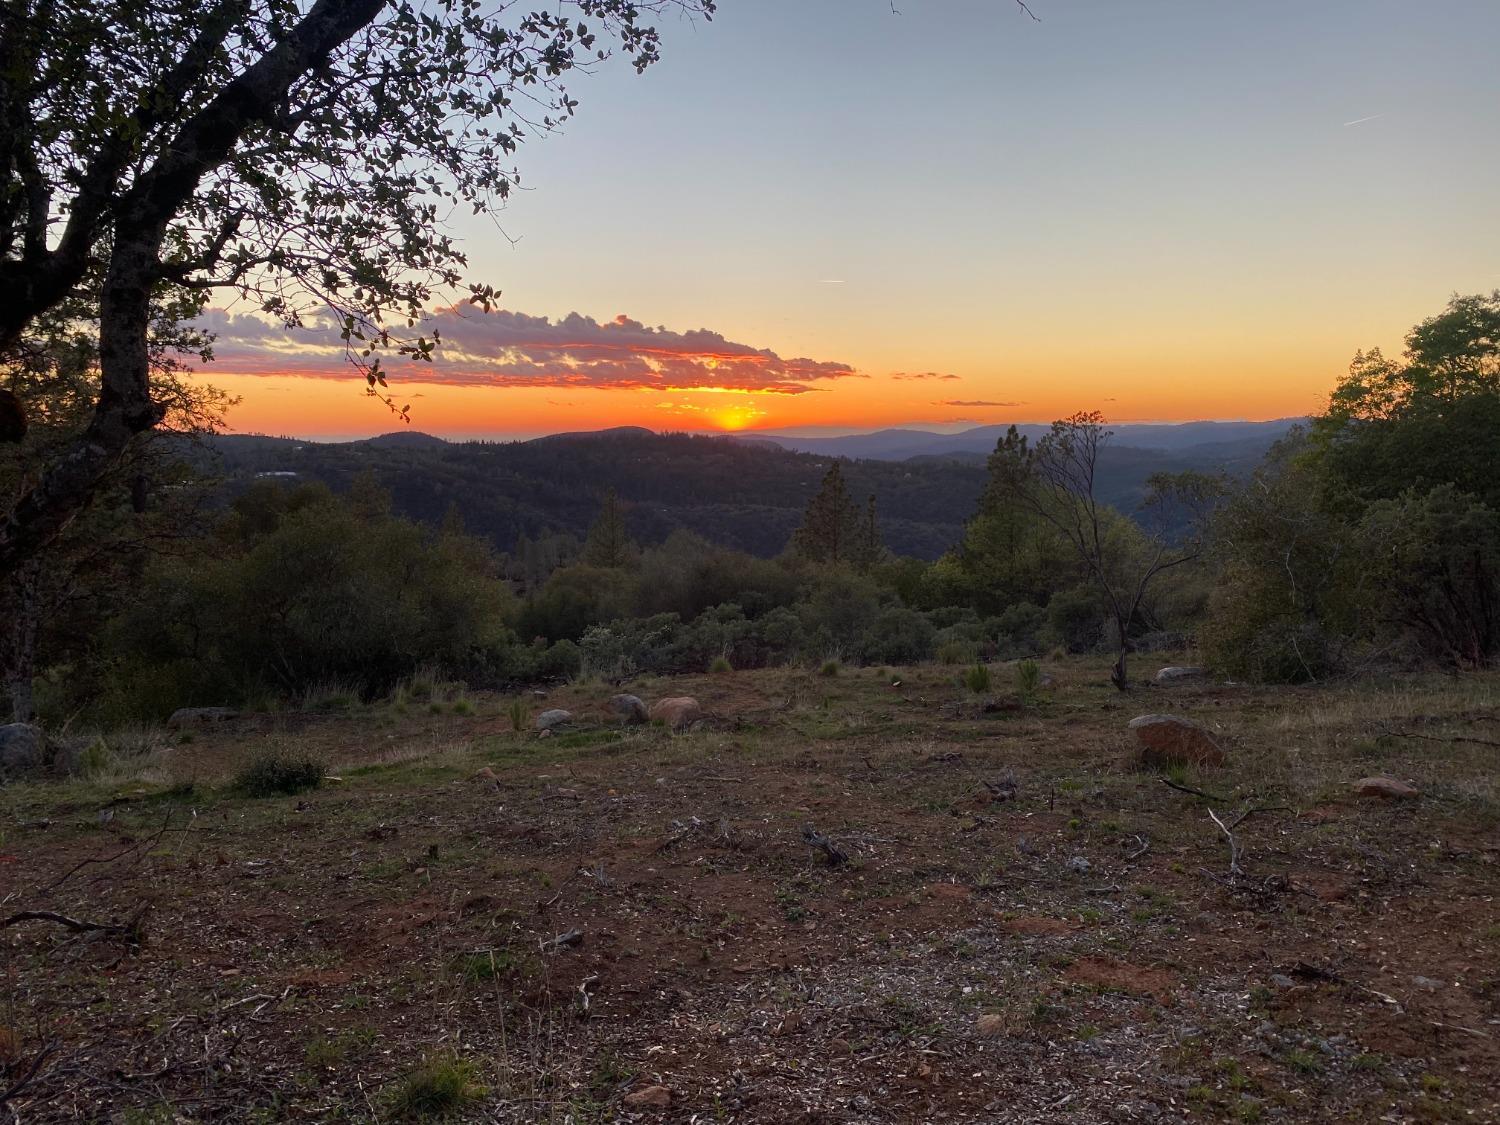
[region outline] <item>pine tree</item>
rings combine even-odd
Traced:
[[[821,564],[847,564],[862,568],[868,567],[878,560],[882,551],[875,516],[875,498],[870,496],[866,512],[862,513],[848,492],[839,463],[834,461],[825,476],[818,492],[809,503],[800,526],[792,537],[791,550],[802,559]]]
[[[582,557],[584,562],[594,566],[615,568],[627,566],[636,553],[636,547],[628,538],[622,509],[616,491],[612,488],[606,493],[602,510],[589,531]]]

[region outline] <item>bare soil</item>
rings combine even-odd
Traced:
[[[402,1083],[423,1060],[460,1060],[472,1076],[452,1115],[471,1121],[879,1122],[1500,1121],[1500,676],[1270,689],[1195,682],[1115,694],[1100,661],[1049,664],[1055,690],[987,709],[965,695],[955,668],[744,672],[624,685],[644,698],[696,695],[709,717],[688,732],[622,725],[603,706],[618,686],[574,684],[526,704],[574,710],[576,722],[551,738],[511,731],[507,699],[243,717],[163,749],[113,780],[30,783],[0,789],[0,917],[41,910],[122,929],[82,931],[37,918],[0,929],[0,1087],[20,1121],[367,1121],[416,1112]],[[1230,765],[1168,776],[1125,769],[1129,718],[1148,711],[1188,715],[1216,732]],[[270,748],[317,756],[332,776],[315,792],[253,800],[228,785],[240,765]],[[1416,801],[1356,799],[1350,783],[1376,773],[1416,784]],[[803,840],[809,824],[851,857],[839,864]],[[1211,811],[1233,829],[1241,869]]]

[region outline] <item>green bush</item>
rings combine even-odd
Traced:
[[[970,692],[976,694],[984,694],[990,691],[992,682],[989,667],[977,662],[964,673],[964,683]]]
[[[478,1069],[474,1063],[451,1054],[441,1054],[426,1057],[402,1078],[388,1094],[388,1109],[391,1116],[399,1120],[445,1117],[458,1112],[480,1100],[487,1091],[477,1080]]]
[[[929,660],[933,653],[936,631],[926,615],[905,607],[892,607],[881,611],[870,624],[861,641],[861,655],[865,661],[875,663],[914,664]]]
[[[1091,651],[1099,647],[1106,637],[1105,620],[1098,592],[1090,586],[1080,585],[1056,593],[1049,600],[1046,611],[1046,639],[1072,653]]]
[[[1024,698],[1031,698],[1035,696],[1039,688],[1041,676],[1041,667],[1037,661],[1030,659],[1023,659],[1016,664],[1017,691]]]
[[[259,754],[243,767],[236,777],[233,788],[247,797],[262,798],[296,794],[318,788],[321,784],[324,772],[322,764],[314,759],[281,750],[273,750]]]
[[[712,674],[726,674],[732,672],[733,668],[729,660],[725,657],[721,655],[713,660],[709,666],[708,671]]]

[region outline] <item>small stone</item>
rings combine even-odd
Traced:
[[[976,1021],[976,1029],[979,1034],[987,1038],[997,1038],[1004,1034],[1005,1028],[1005,1020],[1003,1016],[991,1013],[980,1015]]]
[[[672,1095],[670,1090],[663,1086],[657,1085],[651,1085],[625,1095],[623,1101],[625,1105],[634,1108],[668,1108],[672,1102]]]
[[[1425,976],[1417,975],[1411,978],[1413,984],[1425,990],[1434,992],[1438,991],[1444,987],[1443,982]]]
[[[539,731],[550,731],[572,721],[573,716],[568,710],[554,708],[544,711],[538,715],[535,721],[534,728]]]
[[[1206,674],[1206,670],[1202,667],[1196,666],[1169,666],[1160,669],[1155,675],[1154,679],[1156,683],[1162,684],[1203,678]]]
[[[1297,986],[1297,982],[1292,978],[1284,974],[1273,974],[1270,978],[1271,985],[1281,989],[1290,989]]]
[[[1067,865],[1068,870],[1077,874],[1087,874],[1091,869],[1091,863],[1085,858],[1081,856],[1073,856],[1068,860]]]
[[[1392,800],[1405,800],[1414,799],[1420,796],[1420,791],[1412,786],[1393,778],[1382,776],[1373,776],[1358,780],[1353,785],[1353,791],[1358,797]]]

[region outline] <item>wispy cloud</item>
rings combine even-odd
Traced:
[[[1018,407],[1024,405],[1024,402],[1017,401],[1013,402],[1007,402],[976,400],[945,400],[931,403],[935,405],[949,407]]]
[[[419,327],[423,334],[437,333],[442,342],[431,364],[388,360],[389,376],[415,382],[467,386],[585,388],[674,391],[695,389],[798,395],[815,389],[814,382],[864,376],[848,364],[800,357],[785,358],[771,350],[736,342],[706,328],[682,332],[649,326],[625,316],[602,322],[574,313],[557,320],[510,311],[482,312],[465,307],[439,310]],[[336,325],[326,318],[291,332],[252,315],[235,315],[224,310],[208,310],[198,323],[216,336],[214,369],[244,374],[349,377],[350,371]]]
[[[955,381],[961,380],[958,375],[928,371],[915,373],[901,372],[892,373],[890,377],[895,380],[932,380]]]
[[[1382,118],[1385,114],[1381,113],[1358,118],[1350,121],[1343,122],[1344,127],[1355,126]]]

